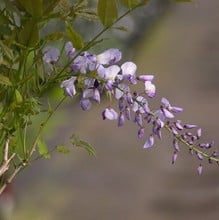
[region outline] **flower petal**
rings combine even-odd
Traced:
[[[60,51],[57,48],[48,46],[49,47],[44,48],[44,54],[43,58],[44,62],[52,64],[58,61],[60,55]]]
[[[107,67],[109,68],[105,68],[105,74],[104,78],[107,80],[109,80],[113,82],[114,82],[116,77],[120,70],[120,67],[116,65],[112,65],[112,66]]]
[[[117,120],[118,118],[118,113],[112,108],[106,108],[102,113],[103,120],[107,119],[112,120]]]
[[[132,76],[134,76],[137,69],[137,67],[135,63],[131,62],[125,62],[124,65],[123,63],[121,67],[122,71],[122,75],[126,78],[128,79]]]
[[[71,43],[70,41],[65,44],[65,49],[66,53],[69,58],[73,58],[75,54],[76,50],[73,46],[72,41]]]
[[[112,48],[110,49],[109,49],[98,55],[97,56],[97,63],[104,65],[111,65],[116,63],[120,60],[122,55],[120,51],[117,49]]]
[[[153,98],[156,94],[156,89],[155,85],[150,82],[152,81],[146,81],[145,84],[145,93],[149,96],[147,97]]]
[[[154,77],[154,75],[140,75],[136,78],[139,80],[144,82],[149,81],[153,81]]]
[[[150,135],[148,139],[146,141],[143,147],[143,148],[148,149],[146,148],[151,148],[154,144],[154,136],[152,135]]]
[[[92,105],[89,99],[81,99],[80,101],[80,105],[83,111],[84,110],[85,112],[85,110],[89,110],[90,109]]]
[[[75,85],[74,84],[77,78],[78,77],[71,77],[70,79],[66,80],[61,83],[60,87],[64,89],[67,95],[73,97],[76,93]]]

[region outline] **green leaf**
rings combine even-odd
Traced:
[[[23,99],[21,94],[16,88],[15,93],[15,100],[17,104],[19,104],[23,102]]]
[[[7,26],[11,24],[10,17],[5,15],[2,10],[1,12],[0,10],[0,24],[2,25],[6,25]]]
[[[70,23],[66,21],[66,32],[67,36],[71,41],[76,49],[80,49],[84,47],[84,44],[82,38],[73,28]]]
[[[33,19],[29,19],[25,24],[23,28],[20,32],[18,36],[19,40],[20,43],[24,45],[32,47],[32,46],[36,46],[36,45],[39,41],[39,31],[37,23]]]
[[[44,14],[47,15],[52,11],[53,11],[54,8],[58,5],[61,0],[44,0],[43,2]]]
[[[116,4],[115,0],[100,0],[98,1],[98,5],[97,12],[98,10],[98,15],[102,23],[105,27],[109,27],[110,26],[115,22],[118,17],[118,13]]]
[[[12,86],[12,84],[9,78],[1,74],[0,75],[0,84],[8,86]]]
[[[10,35],[11,33],[11,29],[9,27],[4,25],[0,25],[0,33],[3,35]],[[1,18],[0,17],[0,19],[1,19]]]
[[[126,7],[130,9],[133,9],[134,7],[146,5],[144,4],[148,3],[149,0],[120,0],[121,3]]]
[[[56,149],[59,153],[68,154],[70,153],[70,150],[67,148],[63,146],[56,146]]]
[[[84,18],[85,19],[92,21],[97,20],[99,19],[96,13],[96,12],[91,9],[82,9],[84,10],[76,11],[75,10],[75,14],[79,16]]]
[[[11,49],[1,41],[0,42],[0,47],[3,51],[4,53],[7,57],[8,58],[10,59],[8,60],[13,60],[13,53]]]
[[[70,0],[60,0],[55,9],[55,11],[59,13],[60,16],[64,19],[66,19],[71,12],[72,4]]]
[[[38,17],[40,18],[43,14],[43,0],[17,0],[23,7],[26,11],[27,12],[34,17]]]
[[[80,139],[80,137],[74,134],[73,136],[72,134],[71,141],[72,145],[76,147],[84,148],[88,153],[89,155],[96,156],[94,148],[88,143],[85,141]]]
[[[38,151],[40,155],[47,159],[51,158],[50,157],[50,154],[49,154],[47,145],[46,145],[45,141],[44,141],[41,139],[39,139],[37,147],[38,147]]]

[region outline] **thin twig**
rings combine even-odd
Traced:
[[[14,152],[8,159],[9,144],[9,139],[7,138],[4,149],[3,153],[4,155],[3,154],[3,159],[2,163],[0,167],[0,178],[9,168],[10,161],[14,158],[15,154]]]
[[[14,171],[6,180],[0,188],[0,195],[3,193],[8,184],[10,184],[15,177],[21,170],[22,169],[27,165],[23,163],[19,165]]]

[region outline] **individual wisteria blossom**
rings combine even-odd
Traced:
[[[89,110],[91,108],[92,104],[90,100],[85,98],[84,98],[80,100],[80,105],[83,111],[84,110],[85,112],[85,110]]]
[[[115,89],[115,97],[118,101],[119,100],[123,97],[124,99],[128,100],[128,98],[130,95],[130,90],[129,86],[123,83],[120,83]],[[129,101],[132,102],[134,101]]]
[[[154,79],[154,75],[141,75],[137,76],[137,79],[144,82],[148,81],[152,82]]]
[[[170,105],[169,101],[165,98],[163,97],[161,100],[161,104],[160,109],[156,110],[154,113],[154,115],[158,118],[163,122],[165,122],[166,119],[172,119],[174,118],[176,113],[179,113],[183,111],[184,110],[180,107],[174,107]],[[179,120],[177,120],[176,123],[176,127],[178,128],[180,125],[182,128],[183,129],[182,125],[181,125]],[[169,128],[171,129],[173,133],[177,134],[177,133],[174,127],[172,126]],[[178,124],[178,127],[177,126]]]
[[[44,49],[43,53],[44,51],[43,59],[45,63],[53,64],[57,62],[60,56],[60,52],[59,49],[58,49],[54,47],[49,47],[49,46],[45,48]]]
[[[198,174],[201,175],[203,171],[203,168],[201,164],[200,164],[197,169]]]
[[[183,108],[175,106],[171,106],[170,102],[165,98],[163,97],[161,100],[161,102],[165,109],[166,109],[175,113],[178,113],[183,111]]]
[[[98,71],[100,77],[101,75],[102,77],[102,78],[106,80],[106,87],[108,90],[112,90],[113,89],[113,85],[115,82],[117,76],[120,70],[120,67],[116,65],[113,65],[105,68],[103,67],[99,67],[97,71]]]
[[[70,41],[66,43],[65,46],[65,51],[67,55],[69,58],[73,58],[75,56],[76,50],[73,46],[72,41],[71,43]]]
[[[117,120],[118,118],[118,113],[112,108],[107,108],[102,112],[102,116],[104,120],[106,119],[113,120]]]
[[[118,127],[120,127],[124,125],[125,121],[125,117],[123,112],[120,112],[119,116],[118,117]]]
[[[175,164],[176,161],[178,156],[177,152],[174,152],[172,156],[172,164]]]
[[[145,134],[145,128],[144,127],[140,127],[138,131],[138,138],[143,138]]]
[[[117,121],[118,128],[124,126],[127,121],[133,122],[137,127],[137,137],[144,140],[143,149],[152,148],[155,144],[155,139],[162,140],[162,132],[165,128],[172,136],[172,148],[173,152],[172,156],[171,163],[175,164],[180,152],[180,145],[187,147],[189,153],[197,158],[200,163],[197,170],[200,175],[203,169],[202,165],[202,161],[206,159],[210,163],[215,162],[219,164],[218,154],[216,150],[212,150],[214,142],[201,142],[202,133],[202,129],[192,123],[183,123],[181,119],[176,119],[177,115],[183,111],[183,108],[171,104],[167,98],[162,97],[158,108],[151,107],[150,103],[156,96],[156,86],[154,83],[154,75],[150,74],[137,74],[137,65],[131,61],[124,62],[121,66],[117,63],[121,60],[122,54],[119,50],[114,48],[106,50],[98,55],[85,51],[81,53],[75,58],[74,57],[77,52],[71,43],[67,42],[65,46],[66,55],[70,58],[73,58],[69,74],[73,76],[60,83],[67,96],[74,97],[77,91],[80,96],[80,105],[83,110],[90,110],[93,101],[99,104],[104,93],[107,94],[111,101],[113,96],[118,103],[118,110],[109,106],[102,111],[102,116],[103,120],[113,120]],[[44,60],[47,64],[58,60],[59,55],[57,51],[53,49],[44,54]],[[137,83],[136,90],[133,88]]]
[[[146,98],[142,96],[138,96],[134,98],[135,102],[134,100],[132,107],[133,112],[147,113],[148,110],[149,112],[148,106],[148,102]]]
[[[133,84],[136,84],[137,83],[136,78],[136,73],[137,67],[135,63],[131,62],[125,62],[125,63],[121,65],[122,74],[123,78],[128,80],[129,81]]]
[[[97,102],[98,103],[100,103],[100,94],[101,88],[98,88],[98,84],[100,84],[96,81],[97,80],[92,78],[90,79],[85,79],[84,81],[84,85],[86,85],[86,87],[83,91],[82,98],[85,99],[90,99],[90,98]],[[97,85],[94,84],[98,83],[97,84]]]
[[[76,93],[75,82],[77,79],[77,77],[72,77],[66,80],[61,83],[61,88],[63,88],[68,96],[73,97]]]
[[[98,64],[107,65],[112,65],[116,63],[121,60],[122,54],[118,49],[111,48],[113,49],[109,49],[100,54],[96,56],[97,62]]]
[[[88,72],[93,71],[95,69],[96,65],[96,57],[93,55],[87,52],[84,52],[83,54],[77,57],[74,61],[71,66],[72,71],[75,72],[79,72],[85,74]]]
[[[156,94],[156,86],[150,81],[145,81],[144,85],[145,83],[145,93],[149,96],[147,97],[153,98]]]
[[[154,144],[154,136],[152,135],[150,135],[148,139],[146,141],[143,147],[143,148],[147,149],[145,148],[151,148]]]

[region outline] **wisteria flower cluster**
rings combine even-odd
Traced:
[[[67,96],[73,97],[78,93],[80,96],[80,105],[83,110],[88,110],[92,107],[92,102],[101,103],[101,95],[105,94],[116,99],[118,103],[117,110],[109,105],[103,110],[102,115],[103,120],[116,120],[119,127],[123,126],[126,121],[133,121],[137,126],[137,135],[140,139],[145,138],[143,149],[151,148],[154,144],[156,139],[162,139],[162,130],[165,129],[171,133],[173,138],[172,144],[173,150],[172,163],[176,163],[177,155],[180,150],[179,143],[184,144],[188,149],[191,154],[196,156],[200,162],[197,170],[200,175],[202,172],[202,160],[207,159],[209,163],[218,162],[218,155],[216,151],[212,150],[213,142],[205,143],[201,142],[202,129],[193,124],[187,124],[175,118],[177,114],[184,110],[180,107],[171,105],[167,98],[162,97],[161,103],[158,109],[152,110],[149,104],[149,100],[156,98],[156,87],[154,83],[154,75],[149,74],[136,75],[137,67],[135,63],[130,61],[120,64],[122,56],[122,52],[117,49],[109,49],[97,55],[85,51],[78,55],[76,50],[73,46],[71,42],[67,42],[65,46],[65,52],[69,59],[72,60],[70,67],[70,77],[61,82],[61,86],[64,90]],[[55,48],[49,47],[44,54],[44,62],[51,64],[55,64],[60,56],[60,52]],[[131,91],[131,85],[136,85],[143,84],[144,90],[140,92],[136,91]]]

